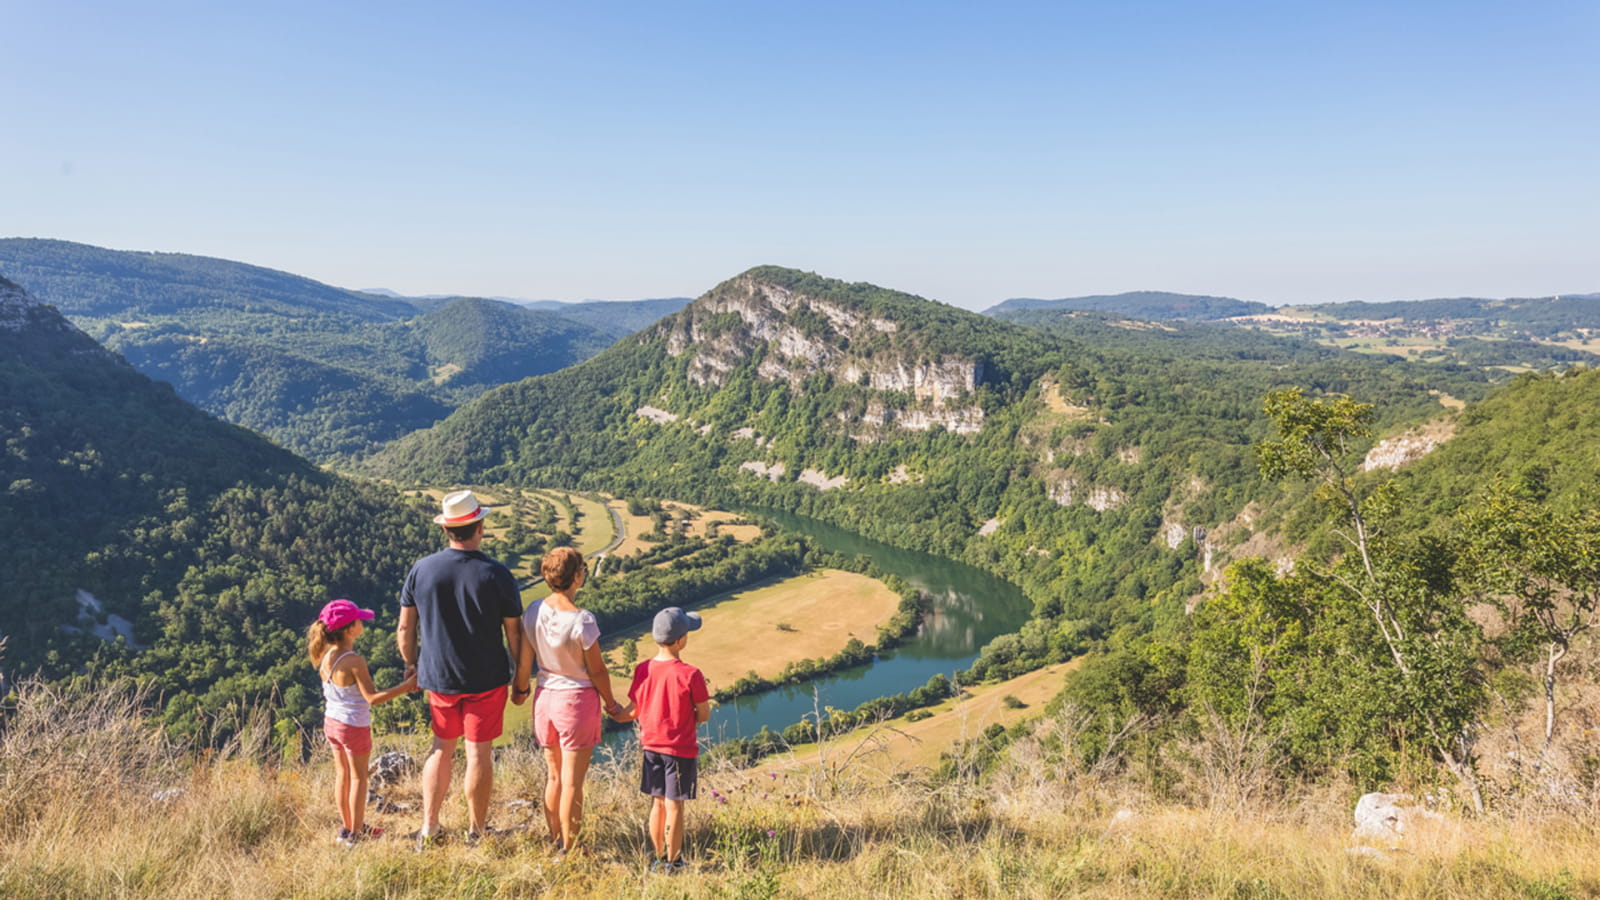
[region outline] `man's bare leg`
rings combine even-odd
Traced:
[[[436,835],[439,831],[440,810],[450,784],[456,740],[435,737],[431,751],[423,766],[422,783],[424,818],[421,834],[425,836]]]

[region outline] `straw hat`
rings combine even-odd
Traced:
[[[489,508],[482,506],[471,490],[461,490],[444,495],[441,505],[442,513],[434,518],[435,523],[443,526],[452,527],[470,524],[482,519],[489,513]]]

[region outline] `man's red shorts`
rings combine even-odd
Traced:
[[[427,695],[431,713],[431,728],[436,737],[443,739],[453,739],[465,736],[467,741],[477,743],[492,741],[502,734],[504,713],[509,686],[503,685],[490,691],[472,694],[444,694],[428,691]]]

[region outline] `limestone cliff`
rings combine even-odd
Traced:
[[[837,383],[853,384],[886,395],[883,399],[870,401],[853,415],[853,424],[923,430],[938,426],[957,433],[975,433],[983,426],[983,411],[970,399],[985,375],[981,361],[957,355],[934,353],[905,339],[899,324],[833,300],[813,296],[747,273],[720,286],[656,328],[654,335],[664,336],[668,352],[678,358],[688,354],[687,377],[696,386],[721,386],[736,369],[754,360],[759,379],[785,382],[797,390],[810,377],[825,373]]]

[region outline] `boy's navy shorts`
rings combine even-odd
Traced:
[[[644,749],[640,791],[645,794],[676,801],[695,799],[697,788],[697,757],[680,757]]]

